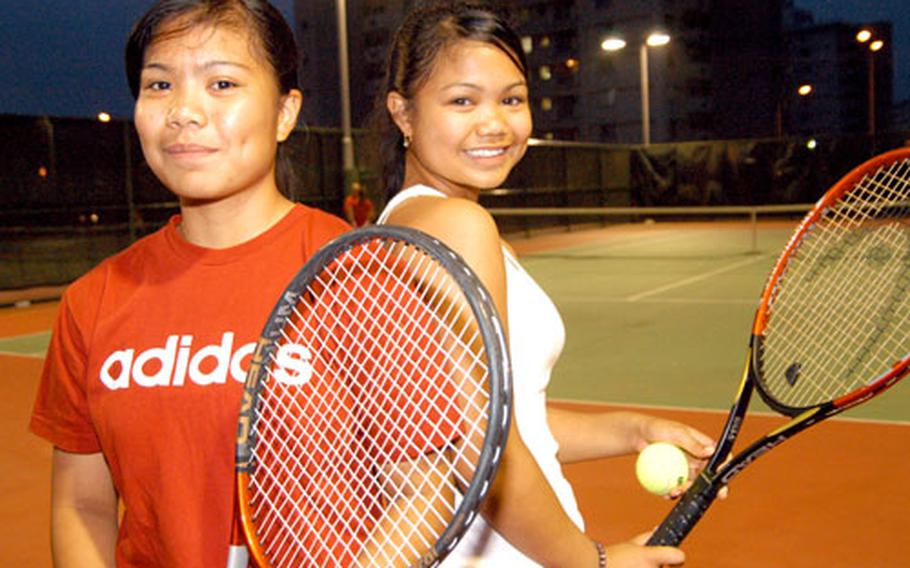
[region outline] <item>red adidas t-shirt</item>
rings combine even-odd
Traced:
[[[180,218],[98,266],[68,288],[62,300],[30,425],[31,430],[65,451],[80,453],[104,452],[125,508],[116,549],[118,566],[160,566],[199,567],[224,566],[231,532],[235,436],[242,384],[254,344],[273,305],[294,274],[321,245],[349,228],[343,221],[315,209],[298,205],[274,227],[251,241],[229,249],[209,250],[186,243],[175,231]]]

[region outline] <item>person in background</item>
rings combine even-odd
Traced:
[[[713,451],[713,441],[703,433],[680,423],[633,412],[579,413],[547,406],[546,387],[564,341],[564,327],[558,311],[501,239],[492,216],[477,203],[481,192],[498,188],[525,153],[532,128],[528,88],[528,70],[519,38],[496,9],[481,2],[438,1],[423,3],[408,14],[393,40],[378,116],[384,163],[384,186],[391,198],[377,222],[413,227],[437,237],[461,255],[485,284],[507,329],[514,374],[514,427],[488,505],[444,565],[484,567],[565,566],[653,567],[682,564],[685,554],[675,547],[644,547],[648,534],[606,547],[583,537],[584,524],[571,487],[561,471],[563,463],[636,453],[654,441],[669,441],[687,451],[692,471],[701,468]]]
[[[135,102],[134,120],[146,162],[160,181],[179,198],[180,211],[167,225],[102,263],[68,287],[61,302],[30,423],[31,431],[53,443],[51,540],[55,567],[156,567],[207,568],[225,565],[232,526],[236,426],[245,373],[266,317],[290,279],[320,246],[350,228],[341,219],[290,201],[283,192],[289,179],[280,147],[295,127],[302,99],[297,83],[297,49],[292,32],[278,10],[265,0],[160,0],[135,24],[126,47],[126,74]]]
[[[352,226],[356,228],[365,226],[373,221],[375,216],[374,205],[372,201],[366,193],[364,185],[361,182],[355,181],[351,185],[351,189],[349,195],[345,198],[344,205],[344,213],[347,220]]]

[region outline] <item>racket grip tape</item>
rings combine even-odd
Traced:
[[[250,565],[249,558],[249,553],[246,546],[242,545],[230,545],[228,559],[226,564],[226,568],[246,568]]]
[[[648,540],[647,545],[652,546],[678,546],[701,518],[716,497],[719,489],[702,475],[699,475],[693,484],[674,507]]]

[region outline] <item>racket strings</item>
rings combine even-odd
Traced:
[[[351,471],[343,471],[338,468],[341,459],[349,459],[338,451],[336,446],[313,448],[309,454],[322,453],[326,467],[308,474],[303,464],[304,454],[286,440],[286,433],[270,426],[276,422],[264,408],[260,419],[262,438],[274,440],[274,446],[263,449],[261,463],[272,463],[267,458],[270,449],[273,457],[284,460],[281,468],[262,467],[259,471],[261,486],[270,486],[276,488],[278,492],[260,492],[261,498],[255,511],[260,519],[261,534],[276,535],[281,538],[272,537],[268,544],[274,557],[274,550],[287,552],[308,545],[297,536],[312,533],[318,541],[316,548],[331,549],[330,544],[319,531],[312,531],[316,524],[331,525],[337,522],[323,513],[306,489],[305,480],[319,484],[322,479],[330,479],[335,476],[349,475]],[[352,523],[342,528],[345,538],[355,538],[359,531],[366,530],[365,520],[358,509],[336,492],[325,495],[339,504],[336,514]],[[313,423],[308,418],[314,411],[308,407],[299,410],[302,428],[325,427]],[[294,514],[266,514],[290,503],[295,503],[302,500]],[[270,411],[279,415],[297,411],[283,408],[279,405],[279,409]],[[337,432],[342,440],[352,438],[352,433]],[[329,404],[323,400],[316,400],[321,404]],[[319,518],[314,522],[313,515]]]
[[[356,532],[357,529],[356,528],[352,531],[350,532]],[[350,515],[345,515],[348,517],[350,517]],[[347,512],[342,512],[345,513]],[[356,527],[359,528],[361,527]],[[345,516],[344,514],[343,516]]]
[[[298,548],[307,544],[297,536],[305,533],[304,526],[312,528],[310,517],[299,513],[305,510],[320,511],[305,488],[304,481],[313,474],[307,474],[304,465],[304,454],[294,447],[285,429],[275,427],[282,423],[273,416],[283,416],[290,412],[300,417],[302,427],[307,428],[317,427],[308,418],[314,410],[308,406],[304,407],[294,404],[294,408],[274,404],[278,397],[264,397],[259,420],[261,438],[273,441],[271,446],[262,446],[260,463],[272,463],[269,457],[283,460],[280,468],[262,467],[257,469],[260,485],[274,487],[276,491],[261,492],[256,495],[260,498],[254,503],[254,516],[260,520],[260,530],[262,534],[278,535],[280,539],[273,537],[268,543],[272,557],[276,556],[274,550],[289,552],[292,544]],[[359,514],[346,500],[340,500],[342,509],[338,512],[346,518],[358,522],[361,518]],[[297,515],[267,513],[296,502],[302,497],[304,503],[297,511]],[[328,469],[317,472],[326,476],[346,474],[331,466],[337,462],[329,458]],[[328,544],[319,532],[314,532],[321,547],[328,548]],[[331,524],[332,520],[322,516],[319,522]],[[355,526],[347,536],[351,538],[358,533]],[[336,451],[332,445],[324,449],[331,454]],[[346,436],[339,432],[342,439],[351,437],[350,433]],[[325,400],[319,401],[315,402],[325,404]],[[283,565],[283,561],[275,565]]]
[[[865,176],[841,199],[826,209],[796,245],[769,301],[769,317],[761,352],[761,378],[765,391],[784,405],[796,408],[815,406],[854,391],[885,372],[910,350],[910,186],[910,162],[904,160]]]
[[[399,329],[404,332],[401,338],[388,335],[379,339],[392,343],[396,343],[403,352],[407,360],[414,360],[416,350],[427,347],[420,347],[414,338],[415,334],[414,326],[421,324],[412,318],[400,323]],[[345,359],[339,361],[338,367],[350,375],[349,369],[355,369],[359,372],[365,372],[364,363],[351,355],[349,351],[342,350],[341,354]],[[318,328],[313,333],[329,333],[334,326],[349,325],[349,320],[333,318],[334,314],[328,313],[329,325],[324,325],[325,319],[314,320]],[[378,314],[394,309],[389,304],[395,300],[388,294],[372,298],[379,305]],[[366,313],[371,325],[369,329],[387,333],[379,324],[378,320],[373,314],[364,311],[362,303],[360,314]],[[449,311],[440,317],[430,311],[427,315],[435,318],[437,325],[442,325],[444,321],[455,321],[447,318],[453,316]],[[430,340],[432,349],[440,350],[444,348],[435,337],[423,337]],[[296,333],[296,338],[285,337],[290,341],[297,341],[305,334],[303,330],[294,328]],[[379,283],[373,274],[368,274],[364,277],[370,280],[370,285],[376,285],[379,291]],[[394,373],[404,373],[409,371],[402,368],[396,359]],[[440,363],[431,361],[434,366],[433,371],[439,373],[444,371]],[[483,367],[484,363],[475,355],[471,364]],[[346,306],[342,306],[344,314],[351,318],[355,316]],[[436,297],[429,297],[426,302],[433,306],[438,305]],[[464,342],[472,345],[477,335],[476,331],[473,336],[469,336]],[[367,352],[367,361],[377,364],[378,360]],[[348,270],[345,274],[349,279],[360,275]],[[464,355],[473,355],[473,351],[461,350]],[[420,302],[416,295],[412,295],[411,302]],[[413,310],[413,305],[407,304],[403,306],[408,310]],[[464,363],[459,360],[455,360],[458,367],[463,367]],[[430,388],[438,388],[439,384],[429,384]],[[482,411],[482,407],[475,405],[475,411]],[[469,375],[462,374],[463,381],[467,380]],[[396,285],[404,286],[405,284],[399,280]],[[429,279],[426,274],[422,274],[426,282]],[[452,282],[447,283],[451,293]],[[406,342],[402,345],[398,339],[402,339]],[[457,384],[457,388],[463,388],[463,384]],[[463,304],[460,311],[465,310]],[[456,331],[459,335],[464,332]],[[426,256],[421,257],[426,260]]]
[[[324,477],[334,475],[345,475],[346,473],[339,474],[337,470],[333,469],[333,465],[343,463],[342,458],[349,459],[349,456],[340,456],[335,446],[330,446],[326,449],[326,453],[333,454],[325,461],[329,464],[327,472],[322,472]],[[349,513],[353,512],[346,510],[341,512],[344,517],[352,519],[356,521],[358,517]],[[329,404],[317,394],[315,399],[323,404]],[[301,412],[301,416],[305,417],[310,415],[310,409],[306,409],[305,411]],[[315,425],[303,423],[305,428],[313,428]],[[355,535],[360,527],[356,527],[350,531]],[[362,460],[354,455],[354,462],[362,462]],[[346,504],[346,501],[341,501],[342,506]],[[330,497],[337,497],[335,494]]]
[[[254,474],[250,482],[252,510],[261,542],[273,566],[356,564],[366,550],[378,565],[410,565],[429,550],[454,515],[457,499],[454,491],[471,483],[472,468],[482,450],[479,443],[487,415],[486,360],[477,354],[480,337],[457,285],[426,255],[413,250],[395,251],[396,261],[390,263],[387,247],[357,247],[316,279],[287,320],[260,398]],[[293,352],[299,357],[289,363],[280,351],[287,346],[313,346],[321,343],[331,344]],[[375,268],[392,264],[397,270],[382,272]],[[302,362],[311,367],[312,377],[305,377]],[[390,518],[408,518],[407,522],[383,522]],[[300,396],[301,382],[308,394]]]
[[[468,334],[468,321],[464,313],[468,308],[466,302],[449,302],[445,312],[440,312],[436,307],[445,305],[441,298],[455,294],[455,283],[437,268],[432,278],[429,272],[434,266],[427,255],[408,255],[409,262],[419,257],[424,270],[409,265],[405,267],[405,273],[411,272],[418,274],[421,282],[431,283],[430,290],[436,293],[421,298],[416,294],[409,295],[409,302],[402,304],[407,312],[419,311],[422,305],[434,306],[433,310],[421,312],[439,329],[450,327],[460,344],[473,346],[479,339],[479,330],[473,329],[473,333]],[[402,332],[400,337],[393,337],[391,333],[382,339],[400,346],[407,362],[419,358],[418,351],[429,349],[450,354],[447,362],[428,360],[432,367],[431,371],[439,374],[446,373],[448,365],[459,369],[478,368],[486,372],[485,362],[470,349],[459,349],[452,345],[443,345],[443,335],[421,335],[417,327],[428,322],[420,322],[415,318],[407,318],[395,329]],[[396,299],[390,294],[379,294],[377,301],[379,309],[366,315],[371,324],[370,329],[384,331],[387,326],[383,326],[374,313],[382,314],[397,309],[392,304]],[[447,378],[451,382],[457,376],[462,379],[454,384],[457,390],[465,391],[467,382],[472,376],[469,371]],[[382,291],[383,287],[373,270],[366,274],[371,289]],[[361,372],[367,371],[352,357],[348,360],[340,361],[339,369],[358,367]],[[467,399],[471,411],[478,413],[483,412],[484,406],[476,404],[477,398]],[[395,289],[407,289],[408,284],[395,274]],[[412,371],[401,367],[396,358],[394,371],[400,374]],[[351,278],[359,276],[357,272],[348,270],[344,276]],[[429,389],[439,389],[441,383],[429,383]],[[457,330],[450,322],[462,322],[463,326]],[[423,340],[424,345],[418,345],[417,335]],[[349,325],[345,321],[336,321],[337,325]],[[379,363],[378,359],[370,357],[370,362]],[[346,357],[352,354],[347,351],[341,351]],[[464,358],[455,357],[453,353],[457,353]],[[374,256],[373,261],[381,260]],[[463,359],[470,358],[470,362]]]
[[[341,511],[341,516],[351,518],[352,516],[349,511]],[[354,529],[349,529],[349,532],[354,533],[363,528],[364,527],[361,526],[357,527],[352,528]],[[330,496],[334,498],[337,497],[341,497],[337,495],[332,495]],[[355,516],[354,514],[353,518],[357,518],[356,514]],[[349,458],[344,458],[347,459],[351,459]]]

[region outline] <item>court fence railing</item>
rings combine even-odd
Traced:
[[[818,138],[810,148],[805,139],[733,140],[686,142],[645,146],[533,140],[524,158],[499,190],[483,193],[480,202],[490,209],[504,232],[534,230],[599,219],[598,223],[629,222],[653,216],[761,214],[774,208],[799,208],[817,199],[835,179],[874,154],[903,144],[910,136],[898,132],[870,140],[864,135]],[[0,290],[18,290],[67,284],[101,261],[163,225],[179,208],[174,196],[155,178],[142,156],[137,135],[130,121],[101,122],[85,119],[12,116],[0,116]],[[345,176],[341,153],[341,132],[335,128],[297,128],[283,148],[296,173],[289,184],[289,195],[294,200],[340,215],[345,194]],[[367,131],[354,132],[357,173],[379,209],[387,201],[380,188],[378,143]],[[555,207],[563,210],[560,217],[541,212]]]

